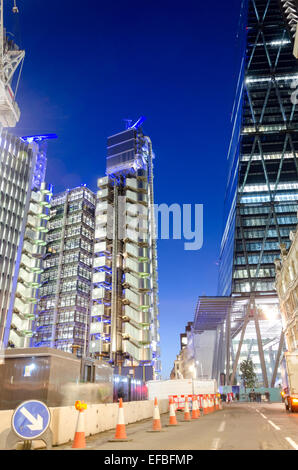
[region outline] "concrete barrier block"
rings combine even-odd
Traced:
[[[119,403],[99,404],[87,405],[87,409],[84,411],[85,419],[85,432],[86,436],[97,434],[109,430],[115,429],[117,424]],[[78,412],[73,405],[63,407],[50,407],[51,417],[50,427],[53,437],[53,445],[57,445],[64,444],[73,440],[75,435]],[[128,424],[132,423],[153,417],[154,401],[123,402],[124,408],[125,423]],[[11,429],[11,419],[13,414],[13,410],[0,410],[0,434],[5,431]],[[163,399],[158,401],[160,414],[168,412],[168,399]]]
[[[0,433],[11,427],[11,423],[12,417],[14,410],[1,410],[0,413]]]

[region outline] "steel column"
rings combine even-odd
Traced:
[[[259,355],[261,363],[262,375],[263,375],[264,387],[268,388],[268,380],[267,373],[264,356],[264,352],[263,348],[261,335],[257,310],[256,312],[255,299],[254,301],[254,306],[253,313],[256,331],[257,337]]]
[[[250,305],[250,301],[247,306],[247,310],[245,315],[239,343],[235,359],[233,366],[232,374],[230,383],[233,383],[235,378],[237,368],[240,356],[242,346],[246,329],[246,327],[249,321]]]
[[[230,373],[230,352],[231,332],[231,316],[230,312],[231,308],[230,306],[227,313],[226,324],[226,345],[225,343],[226,349],[226,381],[227,385],[229,385]]]
[[[279,365],[281,355],[284,344],[284,333],[282,330],[280,338],[278,351],[277,353],[275,365],[271,381],[271,387],[274,387],[274,385],[276,378],[277,372]]]

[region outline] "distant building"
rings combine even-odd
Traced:
[[[45,247],[44,237],[48,215],[49,201],[51,194],[51,188],[47,189],[44,183],[46,160],[44,144],[39,145],[34,142],[29,143],[1,129],[0,134],[0,292],[0,343],[5,347],[28,347],[32,333],[32,321],[34,317],[41,270],[41,259],[44,253]]]
[[[176,360],[174,361],[174,365],[172,369],[170,374],[170,378],[171,380],[178,379],[183,379],[183,364],[181,358],[181,354],[179,354],[176,356]]]
[[[33,341],[33,347],[48,347],[55,348],[82,356],[86,355],[88,350],[90,310],[91,306],[91,293],[95,216],[95,194],[83,185],[53,196],[51,203],[50,218],[48,225],[46,256],[44,262],[44,271],[41,275],[41,287],[39,291],[38,317],[35,323],[35,331]]]
[[[116,367],[152,367],[154,379],[160,377],[161,368],[160,361],[158,307],[157,263],[154,216],[153,171],[153,153],[150,139],[144,135],[140,127],[132,126],[122,132],[108,138],[107,161],[107,176],[99,178],[96,209],[95,251],[92,295],[93,303],[91,314],[92,320],[90,327],[90,352],[93,357],[99,357],[110,362]]]
[[[281,260],[276,260],[276,286],[280,302],[283,325],[287,349],[290,353],[298,350],[298,230],[290,232],[291,245],[289,249],[286,249],[285,245],[281,245]]]
[[[176,358],[172,372],[172,378],[179,379],[207,379],[212,378],[212,369],[211,371],[213,356],[213,346],[210,342],[210,334],[195,331],[194,322],[188,322],[184,333],[180,334],[180,351]]]

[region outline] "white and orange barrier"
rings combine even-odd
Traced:
[[[190,395],[170,395],[168,396],[169,400],[173,399],[174,404],[175,408],[175,411],[183,411],[185,408],[186,397],[188,400],[188,405],[190,409],[193,403],[193,395],[188,394]],[[198,409],[203,409],[203,395],[196,395],[197,400],[198,404]]]
[[[176,412],[178,410],[184,410],[185,402],[185,396],[183,395],[170,395],[169,398],[170,400],[172,397]]]
[[[229,403],[231,403],[232,402],[234,398],[234,394],[231,392],[227,394],[226,402]]]

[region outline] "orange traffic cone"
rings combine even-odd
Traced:
[[[211,406],[211,412],[214,412],[215,410],[215,404],[214,395],[212,395],[210,396]]]
[[[208,414],[209,411],[208,406],[207,400],[206,396],[203,396],[203,413],[204,415]]]
[[[192,414],[191,418],[194,419],[198,419],[198,406],[196,396],[193,396],[192,399]]]
[[[108,440],[111,442],[119,441],[122,442],[130,440],[132,440],[127,438],[125,427],[125,421],[124,417],[123,402],[121,397],[119,401],[118,417],[115,435],[114,439]]]
[[[200,416],[200,410],[198,398],[196,395],[196,401],[197,415],[198,419]]]
[[[73,443],[72,448],[77,449],[87,448],[86,447],[85,433],[84,410],[88,407],[85,403],[80,401],[76,401],[75,406],[79,413],[78,414],[76,429],[75,435]]]
[[[177,421],[175,411],[175,407],[172,396],[170,399],[170,407],[169,422],[168,426],[176,426],[178,424]]]
[[[208,396],[209,404],[209,411],[210,413],[213,412],[212,404],[212,400],[210,395]]]
[[[184,421],[190,422],[191,420],[190,412],[189,409],[188,396],[185,396],[185,400],[184,415]]]
[[[196,397],[197,407],[197,417],[199,418],[201,416],[199,402],[198,397]]]
[[[159,432],[163,431],[162,428],[161,424],[160,415],[157,398],[155,397],[154,403],[153,420],[153,429],[147,432]]]
[[[198,401],[198,406],[199,412],[202,407],[202,399],[200,395],[197,397]]]
[[[215,409],[218,410],[219,410],[219,400],[217,394],[215,397]]]
[[[208,413],[211,413],[211,407],[210,398],[208,394],[207,397],[207,401]]]

